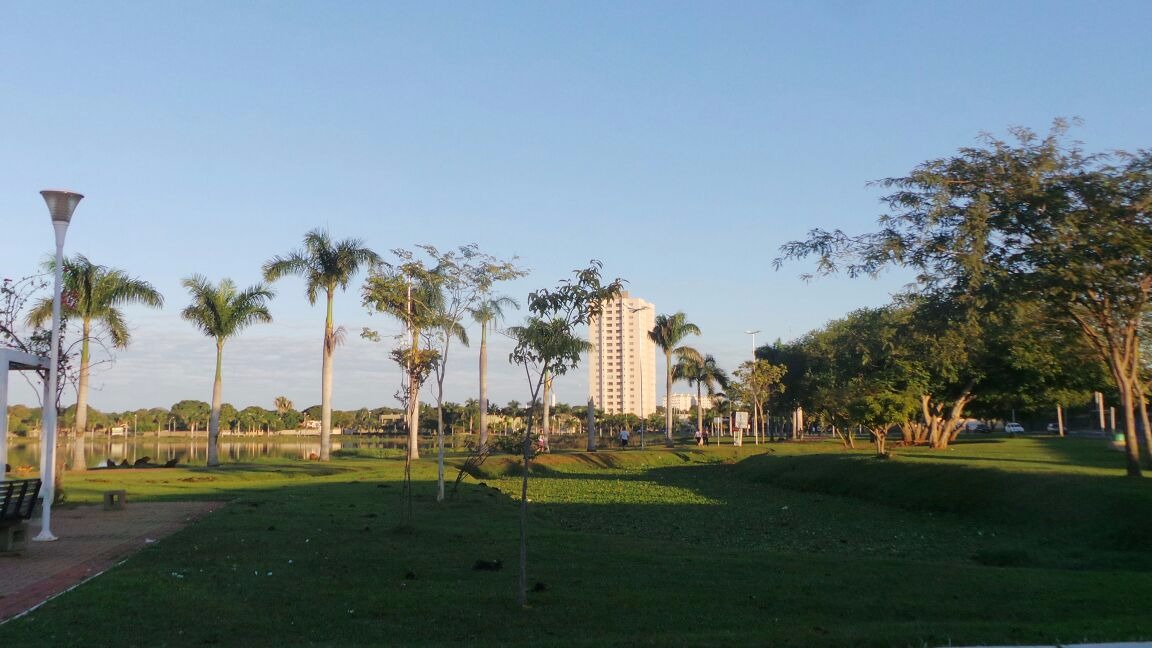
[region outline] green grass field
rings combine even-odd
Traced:
[[[112,485],[128,489],[132,500],[227,499],[230,505],[27,616],[0,626],[1,646],[400,645],[654,645],[922,646],[1152,640],[1152,481],[1121,478],[1121,457],[1093,439],[991,439],[958,444],[950,451],[896,448],[888,461],[830,443],[552,454],[536,462],[530,490],[529,582],[538,586],[525,610],[516,605],[518,461],[496,455],[446,503],[434,502],[434,463],[416,465],[411,525],[404,525],[400,459],[341,455],[329,463],[278,462],[167,470],[89,472],[68,482],[69,502],[93,502]],[[474,571],[477,559],[504,561],[502,571]]]

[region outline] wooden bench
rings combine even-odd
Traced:
[[[21,551],[24,547],[27,535],[27,522],[32,516],[42,484],[41,479],[21,479],[0,482],[0,552],[8,552]]]

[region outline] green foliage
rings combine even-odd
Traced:
[[[575,279],[562,281],[557,288],[536,290],[529,295],[528,308],[531,315],[524,325],[509,329],[517,343],[509,357],[510,362],[535,370],[529,381],[533,385],[531,403],[537,399],[545,376],[561,376],[578,366],[581,353],[587,349],[587,342],[576,334],[575,326],[586,324],[600,313],[604,302],[616,298],[623,288],[623,281],[618,278],[606,284],[601,281],[602,263],[594,259],[586,269],[574,271]]]
[[[1127,474],[1140,475],[1135,415],[1142,390],[1142,323],[1152,290],[1152,179],[1152,150],[1085,154],[1076,143],[1064,140],[1069,124],[1059,119],[1044,138],[1025,128],[1011,128],[1012,142],[985,135],[981,146],[962,148],[955,156],[926,161],[905,176],[885,179],[876,184],[894,191],[883,199],[889,208],[876,231],[859,235],[815,229],[804,239],[783,245],[776,266],[789,259],[815,256],[819,275],[844,270],[849,276],[874,275],[893,265],[917,272],[914,293],[919,314],[927,314],[934,327],[920,329],[927,369],[925,390],[937,400],[930,420],[933,444],[945,445],[962,411],[981,384],[1019,377],[1013,370],[1021,366],[1044,367],[1022,353],[1023,363],[1003,363],[1003,323],[1013,324],[1008,316],[1022,301],[1043,320],[1051,318],[1078,331],[1109,371],[1120,396],[1127,440]],[[1026,379],[1023,384],[1057,393],[1060,386]],[[1008,331],[1008,338],[1020,338],[1018,331]]]
[[[181,283],[190,294],[191,302],[181,313],[182,317],[193,324],[204,334],[221,344],[252,324],[259,323],[270,323],[272,319],[266,303],[274,297],[274,292],[262,284],[256,284],[242,291],[238,290],[234,282],[229,278],[222,279],[218,285],[214,285],[203,275],[196,274],[184,279]]]
[[[333,241],[326,230],[316,229],[305,233],[303,247],[282,256],[275,256],[263,265],[263,273],[266,281],[273,282],[285,276],[294,275],[302,277],[305,282],[305,292],[310,304],[315,304],[319,293],[322,289],[330,299],[336,288],[345,289],[353,276],[363,267],[380,261],[378,255],[364,245],[362,240],[354,238]]]

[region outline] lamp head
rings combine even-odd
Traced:
[[[84,196],[78,193],[60,190],[44,190],[40,192],[44,198],[50,212],[51,220],[55,223],[61,223],[66,224],[70,223],[73,213],[80,201]]]

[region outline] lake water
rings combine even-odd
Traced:
[[[181,464],[193,464],[206,462],[207,437],[201,434],[191,438],[169,437],[88,437],[85,444],[85,462],[89,467],[102,466],[109,460],[119,463],[125,460],[131,463],[148,456],[153,463],[162,463],[177,457]],[[297,459],[308,459],[320,451],[319,436],[293,437],[275,437],[275,441],[264,437],[239,437],[225,436],[219,440],[220,461],[242,461],[265,457]],[[332,450],[349,449],[394,449],[406,447],[404,438],[375,436],[353,437],[335,435],[332,439]],[[7,463],[13,467],[35,466],[38,470],[41,444],[39,440],[9,437]],[[65,439],[58,449],[58,455],[64,460],[72,457],[71,439]],[[421,451],[425,452],[425,444],[422,438]]]

